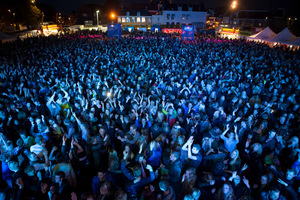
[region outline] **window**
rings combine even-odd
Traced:
[[[185,18],[185,14],[182,14],[182,20],[186,19]]]
[[[125,17],[122,17],[122,23],[125,23]]]
[[[186,16],[187,21],[188,20],[190,19],[190,15],[188,13]]]
[[[130,18],[128,17],[126,17],[126,22],[129,23],[130,23]]]
[[[132,17],[132,21],[134,24],[135,20],[135,17]]]
[[[137,17],[137,18],[136,22],[140,22],[141,21],[140,17]]]
[[[171,20],[174,20],[175,16],[175,14],[172,14],[171,16]]]
[[[149,17],[148,19],[148,23],[151,23],[151,18]]]
[[[140,12],[137,12],[137,16],[140,16]]]
[[[157,21],[160,21],[160,18],[158,16]]]
[[[167,14],[167,20],[171,19],[170,18],[170,14]]]
[[[121,17],[118,17],[118,23],[122,22],[121,21]]]
[[[145,17],[142,17],[142,22],[146,22]]]

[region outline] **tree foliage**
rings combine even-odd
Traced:
[[[8,5],[9,5],[10,9],[14,14],[15,12],[15,22],[19,24],[27,25],[28,28],[36,28],[39,24],[40,23],[42,18],[42,14],[41,10],[37,7],[35,3],[30,0],[6,0]]]

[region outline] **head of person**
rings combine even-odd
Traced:
[[[269,194],[269,199],[272,200],[278,200],[280,197],[280,193],[279,189],[275,188],[271,188],[273,189],[270,189]]]
[[[161,191],[165,192],[169,190],[169,182],[165,180],[163,180],[159,182],[159,187]]]
[[[104,171],[104,170],[99,169],[97,172],[97,175],[100,181],[103,182],[105,179],[106,175]]]
[[[269,181],[269,179],[268,175],[262,175],[260,179],[261,186],[262,185],[267,185]]]
[[[269,133],[269,138],[271,139],[275,137],[276,136],[276,132],[273,130],[272,129]]]
[[[136,134],[137,132],[137,126],[135,124],[131,124],[133,125],[130,125],[130,131],[132,134]]]
[[[251,147],[252,151],[257,153],[259,155],[263,154],[262,153],[262,145],[259,143],[254,143]]]
[[[133,175],[135,178],[139,178],[142,174],[142,171],[140,166],[138,165],[136,165],[133,169]]]
[[[81,194],[80,199],[81,200],[94,200],[94,198],[92,194],[88,192],[85,192]]]
[[[286,173],[286,179],[290,181],[291,180],[296,176],[296,171],[293,169],[288,169]]]
[[[34,166],[30,165],[29,165],[25,168],[24,172],[28,175],[26,176],[34,176],[35,174],[35,170]]]
[[[99,132],[101,136],[104,136],[105,132],[105,131],[104,127],[100,127]]]
[[[194,154],[198,154],[200,152],[201,148],[202,147],[198,144],[194,144],[192,148],[192,153]]]
[[[37,155],[35,153],[31,152],[30,151],[27,155],[28,159],[32,162],[35,162],[39,160]]]
[[[238,175],[233,179],[234,185],[237,185],[241,183],[241,177]]]
[[[101,185],[100,190],[101,195],[107,196],[111,194],[113,190],[113,186],[111,182],[110,181],[106,181]]]
[[[196,188],[193,188],[192,195],[194,200],[198,200],[200,198],[201,194],[201,193],[200,189]]]
[[[128,145],[125,145],[124,151],[129,152],[131,151],[131,149],[130,145],[126,144]]]
[[[293,136],[288,142],[288,147],[297,148],[297,147],[299,143],[299,138],[297,136]]]
[[[39,135],[35,137],[35,143],[39,145],[42,145],[44,141],[43,136],[41,135]]]
[[[179,152],[175,151],[173,151],[170,156],[170,161],[173,162],[174,162],[179,159],[180,155]]]
[[[65,173],[62,171],[57,171],[55,174],[55,183],[62,183],[65,178]]]
[[[238,158],[239,156],[239,151],[236,149],[232,151],[230,155],[230,158],[233,160]]]
[[[14,160],[10,160],[8,163],[8,167],[11,171],[16,172],[18,172],[20,168],[19,163],[18,161]]]
[[[127,200],[127,193],[120,189],[119,190],[115,192],[115,200]]]
[[[230,183],[224,183],[222,190],[223,194],[226,195],[233,194],[233,189]]]

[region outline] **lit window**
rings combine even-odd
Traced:
[[[125,17],[122,18],[122,23],[126,22],[125,21]]]
[[[137,20],[135,21],[140,22],[140,17],[137,17]]]
[[[129,23],[130,22],[130,18],[128,17],[126,17],[126,22]]]
[[[182,20],[186,19],[185,18],[185,14],[182,14]]]
[[[121,20],[121,17],[118,17],[118,21],[120,24]]]
[[[134,24],[135,20],[135,17],[132,17],[132,21]]]
[[[145,22],[146,21],[144,16],[143,18],[142,16],[142,22]]]

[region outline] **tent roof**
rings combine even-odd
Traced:
[[[274,42],[282,43],[287,41],[292,40],[296,38],[296,36],[291,33],[288,28],[286,28],[283,30],[274,37],[268,40],[265,41]]]
[[[300,46],[300,37],[297,37],[297,38],[284,42],[283,44],[296,46]]]
[[[273,38],[273,37],[277,35],[268,27],[266,27],[266,28],[258,33],[248,37],[246,38],[250,40],[252,39],[253,40],[261,40]]]
[[[0,32],[0,40],[4,40],[2,41],[9,40],[16,40],[17,38],[17,37],[3,33],[4,32]]]

